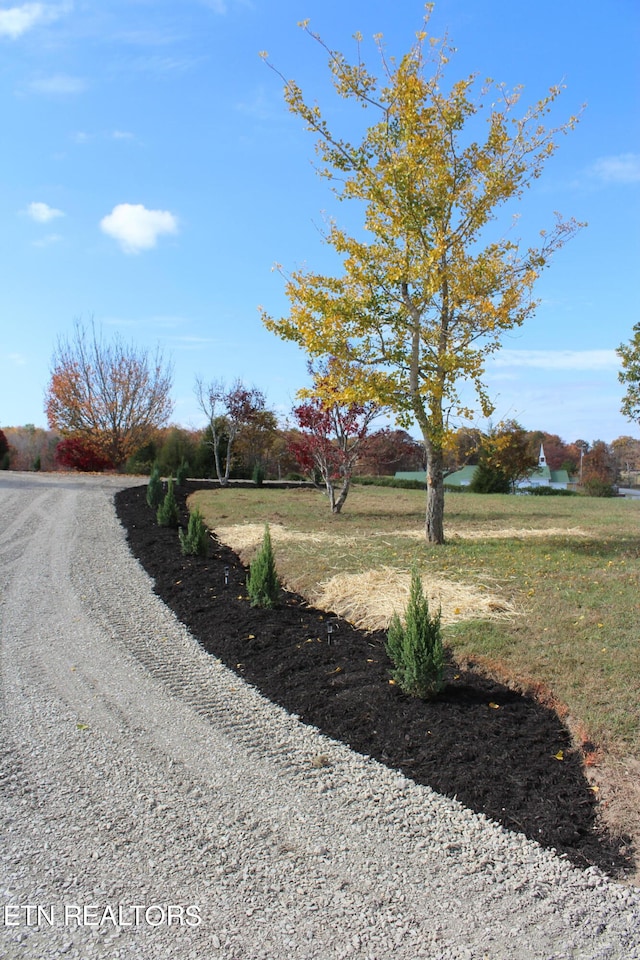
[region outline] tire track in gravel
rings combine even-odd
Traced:
[[[9,498],[0,479],[0,522],[9,503],[15,529],[26,540],[18,553],[9,549],[0,638],[2,689],[0,803],[6,835],[0,854],[3,903],[199,904],[202,921],[198,927],[0,927],[0,946],[8,957],[210,958],[261,960],[352,957],[375,960],[510,958],[517,940],[519,958],[625,958],[640,956],[638,897],[591,870],[582,875],[553,855],[323,737],[273,705],[203,651],[151,591],[150,581],[129,553],[110,500],[118,481],[84,477],[77,483],[53,478],[14,480]],[[317,755],[328,756],[329,766],[313,767]]]
[[[132,745],[126,742],[131,732],[141,732],[142,742],[136,744],[136,767],[163,750],[169,752],[171,764],[178,766],[178,788],[186,784],[186,797],[179,792],[179,808],[202,797],[183,770],[195,757],[202,776],[210,729],[198,730],[192,716],[183,717],[173,702],[168,722],[163,724],[163,705],[148,680],[122,653],[114,658],[113,650],[95,642],[93,624],[81,612],[87,597],[68,591],[67,565],[75,547],[62,536],[62,528],[72,526],[72,497],[64,491],[57,498],[55,512],[46,493],[41,513],[56,517],[56,523],[22,553],[19,573],[45,563],[40,582],[46,583],[47,619],[42,623],[41,606],[30,603],[34,586],[18,576],[5,611],[15,628],[9,664],[4,663],[13,725],[13,747],[28,757],[30,787],[35,799],[29,806],[29,824],[47,806],[47,859],[68,873],[74,859],[73,882],[81,875],[84,883],[74,894],[91,903],[100,884],[97,860],[101,862],[106,832],[117,821],[127,824],[126,845],[120,831],[118,871],[129,875],[137,890],[149,893],[149,879],[129,851],[151,843],[144,830],[138,840],[136,836],[146,819],[136,800],[142,794],[156,795],[160,785],[148,762],[142,780],[127,763],[125,774],[127,786],[136,788],[121,801],[121,789],[109,790],[114,764],[105,762],[103,737],[119,739],[119,766]],[[276,777],[265,792],[264,781],[269,780],[267,763],[256,772],[255,757],[246,766],[234,745],[216,743],[215,763],[209,763],[207,788],[225,792],[224,802],[216,802],[216,815],[234,835],[228,846],[251,843],[251,871],[247,865],[246,851],[223,861],[223,872],[237,881],[241,904],[243,886],[260,887],[260,863],[271,864],[274,859],[274,834],[285,853],[296,853],[297,861],[282,858],[275,888],[291,888],[281,915],[289,921],[283,932],[284,943],[301,924],[295,893],[300,883],[314,883],[307,856],[301,859],[307,840],[302,824],[306,819],[296,797],[287,797]],[[286,818],[286,824],[265,827],[253,804],[261,790]],[[91,819],[83,824],[85,837],[67,833],[67,843],[59,843],[69,812],[68,802]],[[312,915],[308,939],[319,945],[326,939],[327,925]],[[62,807],[51,802],[52,770],[63,771]],[[166,884],[177,867],[171,860],[165,872],[156,860],[154,870]],[[325,867],[315,879],[320,887],[334,870]],[[189,822],[177,816],[179,832],[189,834]],[[232,930],[246,915],[234,916],[234,921],[228,920],[223,929]],[[154,597],[150,599],[163,620],[166,611]],[[263,784],[247,793],[246,786],[253,778]],[[177,625],[162,623],[163,633],[171,634]],[[349,885],[346,876],[337,876],[337,888]],[[249,944],[241,948],[240,956],[253,956]],[[57,712],[59,700],[74,713]],[[191,864],[200,860],[192,848],[189,857]],[[130,819],[129,803],[137,813],[136,822]],[[82,740],[73,744],[74,725]],[[28,731],[31,738],[17,737],[18,731]],[[376,918],[368,916],[367,926],[375,926]],[[66,728],[52,740],[52,730]],[[121,658],[125,660],[123,673],[118,669]],[[49,556],[43,550],[44,541],[50,548]],[[233,937],[226,946],[234,950]],[[58,652],[57,640],[65,641]],[[364,900],[359,906],[366,915]]]

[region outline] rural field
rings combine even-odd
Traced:
[[[640,761],[640,644],[637,637],[640,620],[640,501],[618,499],[448,494],[445,514],[446,546],[429,546],[423,538],[424,491],[355,485],[340,516],[331,516],[323,493],[309,489],[231,488],[193,495],[209,527],[248,562],[260,541],[268,521],[282,582],[322,608],[337,612],[361,627],[384,628],[394,609],[402,613],[408,594],[411,565],[418,562],[432,606],[441,605],[445,640],[458,659],[473,658],[499,677],[554,704],[567,721],[576,737],[594,742],[594,760],[637,765]]]

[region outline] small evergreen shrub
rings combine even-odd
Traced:
[[[432,617],[429,612],[428,601],[423,592],[422,582],[418,571],[415,566],[412,572],[410,595],[403,624],[398,614],[394,613],[388,629],[386,647],[387,653],[395,667],[393,677],[403,691],[413,696],[428,698],[437,694],[444,684],[444,651],[441,634],[441,611]]]
[[[468,489],[473,493],[487,494],[496,493],[503,493],[507,494],[511,492],[511,484],[508,478],[501,469],[495,466],[484,459],[480,459]]]
[[[612,484],[598,478],[594,478],[587,479],[582,486],[582,491],[586,496],[593,497],[599,497],[610,498],[616,496],[616,489]]]
[[[252,606],[272,608],[276,605],[278,599],[280,587],[277,575],[268,524],[266,526],[262,545],[251,564],[247,581],[247,587]]]
[[[124,472],[129,475],[145,475],[149,476],[153,468],[152,462],[139,460],[136,456],[131,456],[125,461]]]
[[[181,548],[183,555],[191,555],[206,556],[208,552],[208,536],[206,527],[201,513],[197,507],[190,514],[186,533],[181,527],[179,530],[179,536]]]
[[[176,483],[181,486],[186,480],[189,474],[190,468],[188,462],[183,458],[179,466],[176,471]]]
[[[554,488],[543,486],[533,486],[535,487],[520,488],[517,492],[535,496],[578,496],[575,491],[562,488]]]
[[[371,476],[363,475],[352,477],[352,483],[357,485],[389,487],[413,490],[424,490],[426,487],[426,482],[421,480],[397,478],[383,475],[379,476]]]
[[[252,474],[252,481],[256,486],[261,487],[263,484],[266,476],[264,468],[260,463],[255,463]]]
[[[165,496],[157,511],[157,521],[160,526],[178,528],[178,510],[173,488],[173,480],[170,478],[168,482],[168,488]]]
[[[151,470],[148,483],[146,499],[148,504],[152,509],[157,510],[163,499],[163,487],[158,466],[154,465]]]

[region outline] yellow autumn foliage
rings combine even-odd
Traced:
[[[492,228],[502,207],[520,197],[556,149],[559,138],[576,124],[576,116],[553,128],[544,123],[561,91],[558,87],[516,117],[522,89],[510,90],[488,79],[479,93],[474,75],[446,84],[445,73],[453,52],[447,41],[429,38],[430,5],[412,48],[398,62],[386,57],[381,36],[375,36],[381,63],[380,79],[367,69],[357,35],[358,56],[352,65],[303,23],[302,28],[326,51],[337,95],[371,111],[373,121],[358,144],[334,134],[317,105],[308,103],[296,82],[285,80],[284,96],[289,108],[316,135],[321,174],[331,181],[338,196],[361,203],[364,230],[356,236],[331,223],[326,240],[343,259],[341,276],[326,276],[302,268],[285,276],[289,315],[281,318],[262,313],[266,327],[284,339],[298,343],[312,359],[331,357],[362,370],[360,379],[333,383],[347,401],[374,399],[393,410],[401,426],[419,425],[427,453],[428,498],[426,531],[429,541],[443,542],[443,452],[451,417],[470,414],[460,395],[461,383],[473,384],[482,414],[489,415],[493,409],[483,382],[485,359],[500,347],[503,333],[521,325],[534,310],[533,285],[554,254],[582,225],[559,217],[536,248],[522,249],[516,240]],[[480,110],[487,123],[478,125]]]

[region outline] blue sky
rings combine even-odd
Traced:
[[[307,379],[305,356],[261,327],[259,304],[275,316],[287,313],[282,280],[272,265],[328,270],[333,261],[320,236],[324,212],[345,213],[313,170],[314,140],[286,110],[279,80],[258,56],[264,49],[281,72],[299,82],[308,99],[317,99],[333,123],[347,131],[354,115],[331,91],[324,55],[296,24],[307,17],[330,46],[352,56],[356,30],[364,34],[367,64],[378,69],[371,36],[382,32],[389,54],[403,55],[420,27],[424,6],[415,0],[58,0],[40,3],[0,0],[0,88],[2,127],[0,163],[0,425],[46,424],[43,401],[56,339],[71,333],[75,319],[97,321],[107,338],[116,333],[153,353],[157,343],[174,366],[174,422],[193,427],[203,424],[193,392],[194,379],[241,379],[265,391],[268,404],[284,417]],[[525,238],[552,224],[554,211],[590,223],[557,256],[535,291],[542,301],[535,316],[505,339],[504,348],[488,365],[486,379],[495,406],[494,421],[513,416],[527,428],[557,433],[566,441],[638,436],[638,428],[621,417],[616,346],[628,340],[638,319],[640,156],[639,90],[640,8],[635,0],[540,0],[535,4],[498,0],[439,0],[430,25],[436,37],[447,31],[458,52],[448,67],[452,81],[473,72],[524,88],[522,104],[534,103],[555,83],[567,84],[552,120],[563,120],[587,104],[577,129],[566,138],[521,206],[520,230]]]

